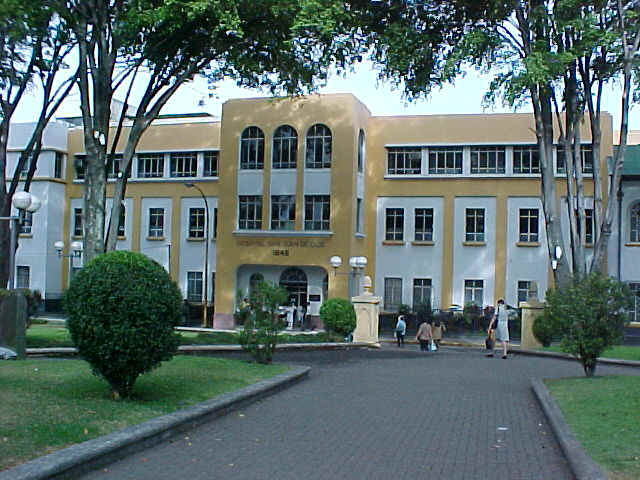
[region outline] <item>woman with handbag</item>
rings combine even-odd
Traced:
[[[496,337],[502,344],[503,352],[502,359],[507,359],[507,351],[509,339],[508,324],[508,315],[505,303],[503,299],[499,299],[497,303],[497,308],[488,329],[488,335],[491,336],[492,330],[496,327]],[[493,347],[492,352],[486,356],[494,357]]]
[[[429,343],[433,339],[431,326],[425,319],[420,325],[416,335],[416,339],[420,344],[420,350],[425,352],[429,350]]]
[[[443,334],[446,330],[446,325],[437,318],[436,317],[434,324],[432,328],[432,338],[435,345],[435,350],[439,350],[441,341],[443,336]]]

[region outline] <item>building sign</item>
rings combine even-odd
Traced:
[[[306,248],[324,248],[326,244],[325,240],[309,239],[281,240],[282,239],[242,239],[237,241],[237,245],[241,247],[282,247],[289,248],[293,247]],[[275,253],[276,249],[273,250]]]

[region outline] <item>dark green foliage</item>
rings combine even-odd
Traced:
[[[278,333],[284,328],[284,323],[279,316],[279,307],[287,302],[288,294],[286,290],[276,285],[264,282],[260,282],[251,294],[248,307],[244,307],[246,317],[244,321],[244,329],[239,335],[239,342],[245,350],[253,357],[256,362],[264,364],[271,363],[276,348]]]
[[[417,316],[418,322],[419,323],[425,322],[429,323],[433,323],[434,317],[430,299],[427,299],[426,303],[421,303],[415,306],[415,312]]]
[[[179,338],[173,329],[180,322],[182,311],[182,296],[178,287],[160,265],[141,254],[123,251],[114,251],[97,257],[76,274],[63,299],[64,308],[68,316],[67,325],[73,341],[82,357],[89,362],[95,374],[104,378],[110,385],[116,397],[128,397],[138,376],[151,370],[163,361],[170,360],[177,349]]]
[[[400,304],[398,308],[398,314],[401,315],[410,315],[412,311],[410,306],[405,304]]]
[[[337,334],[346,337],[356,328],[356,316],[354,307],[348,300],[341,298],[333,298],[325,301],[320,308],[320,316],[325,328],[328,332]]]
[[[554,330],[552,322],[548,320],[545,316],[538,316],[534,321],[532,328],[532,332],[535,338],[545,347],[549,347],[553,339]]]
[[[474,303],[467,303],[463,309],[463,322],[464,328],[471,329],[477,329],[481,325],[483,318],[483,312],[482,307]]]
[[[561,335],[561,346],[562,350],[575,356],[579,359],[587,376],[591,376],[595,373],[597,359],[605,349],[622,340],[624,323],[628,321],[628,311],[632,305],[632,295],[627,285],[599,273],[592,273],[582,277],[575,276],[567,287],[547,290],[546,303],[542,320],[545,329],[551,329]]]

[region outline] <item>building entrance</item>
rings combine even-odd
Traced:
[[[280,277],[279,285],[288,291],[289,296],[288,300],[289,304],[294,303],[297,305],[307,306],[307,295],[308,283],[306,274],[300,269],[296,267],[290,267],[283,271]]]

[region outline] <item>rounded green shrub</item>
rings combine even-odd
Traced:
[[[178,287],[171,279],[163,267],[142,254],[123,251],[114,251],[99,256],[88,263],[75,276],[63,299],[64,308],[68,317],[67,325],[73,341],[82,357],[90,363],[94,374],[104,378],[110,385],[115,397],[129,397],[133,386],[138,376],[151,370],[163,361],[170,360],[177,349],[180,340],[173,328],[180,323],[182,307],[182,296]]]
[[[348,335],[356,328],[356,316],[354,307],[348,300],[340,298],[328,299],[323,303],[320,309],[320,316],[326,330],[344,336]]]
[[[554,331],[553,322],[548,318],[543,315],[536,317],[532,326],[532,332],[535,338],[545,347],[549,347],[551,344]]]

